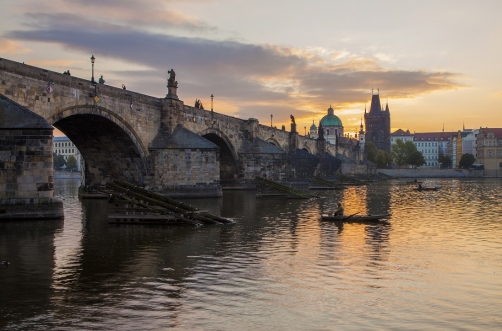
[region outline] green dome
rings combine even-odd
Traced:
[[[313,130],[317,130],[317,126],[313,123],[310,127],[311,132]]]
[[[324,116],[321,120],[320,123],[321,123],[323,127],[341,127],[343,126],[341,121],[335,114],[334,116],[334,111],[332,107],[330,105],[330,108],[328,108],[328,115]]]

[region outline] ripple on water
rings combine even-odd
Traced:
[[[413,329],[500,329],[502,325],[498,307],[502,305],[502,257],[501,180],[426,180],[425,186],[442,186],[439,192],[416,192],[400,180],[337,191],[318,192],[321,198],[314,200],[257,200],[252,192],[224,192],[231,197],[216,200],[202,199],[190,203],[204,205],[213,212],[239,219],[233,226],[178,228],[111,226],[106,223],[107,204],[101,201],[79,201],[75,189],[78,183],[64,182],[59,193],[64,196],[65,224],[46,226],[3,226],[0,236],[0,252],[12,253],[11,247],[17,247],[15,258],[21,262],[0,271],[9,305],[0,302],[0,313],[8,318],[3,326],[7,331],[38,328],[102,330],[130,329],[153,330],[168,328],[183,330],[193,329],[244,330],[269,329],[283,330],[300,329],[310,330]],[[391,213],[389,224],[337,224],[319,221],[319,213],[334,209],[338,201],[342,201],[347,213]]]

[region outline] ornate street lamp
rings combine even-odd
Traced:
[[[95,83],[94,78],[94,69],[95,57],[92,55],[90,59],[91,59],[92,67],[92,73],[91,82],[94,83]]]

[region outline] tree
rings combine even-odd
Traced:
[[[376,163],[378,168],[385,168],[392,163],[392,156],[388,153],[383,150],[378,150],[376,158]]]
[[[376,163],[377,151],[376,147],[374,143],[370,141],[366,143],[366,150],[368,162],[369,161]]]
[[[77,167],[77,162],[76,158],[72,155],[70,155],[66,161],[66,166],[71,170],[76,169]]]
[[[441,165],[442,168],[451,168],[452,164],[452,160],[449,156],[442,153],[440,153],[438,157],[438,161]]]
[[[66,165],[66,163],[63,155],[58,154],[54,153],[53,154],[53,159],[54,169],[60,169]]]
[[[466,154],[463,154],[459,162],[459,167],[465,169],[466,169],[470,168],[475,161],[475,157],[474,155],[469,153],[464,153]]]
[[[425,162],[423,155],[417,149],[415,145],[412,141],[408,141],[404,142],[400,139],[397,139],[395,144],[392,146],[391,155],[396,164],[400,167],[407,165],[422,166]]]
[[[413,152],[409,156],[407,160],[408,164],[416,168],[417,167],[419,167],[425,164],[426,162],[424,157],[422,153],[417,150]]]

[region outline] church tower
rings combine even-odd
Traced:
[[[366,136],[364,131],[363,128],[362,117],[361,120],[359,135],[359,144],[361,152],[364,152],[365,148],[365,142]]]
[[[364,114],[366,133],[366,142],[373,142],[377,149],[381,149],[390,154],[390,110],[389,112],[388,102],[385,109],[381,106],[379,92],[375,95],[372,90],[372,97],[370,111]]]

